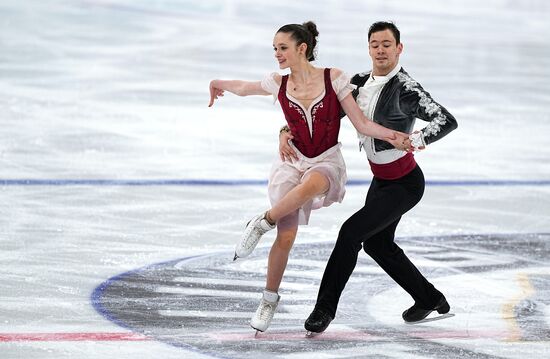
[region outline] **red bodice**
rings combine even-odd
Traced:
[[[307,157],[312,158],[318,156],[338,143],[338,138],[340,126],[340,119],[341,105],[333,88],[330,77],[330,68],[324,69],[325,94],[320,101],[311,106],[312,130],[311,135],[306,115],[302,107],[288,98],[286,94],[287,84],[289,75],[282,76],[282,80],[278,95],[278,99],[280,103],[288,125],[294,137],[293,143],[300,152]]]

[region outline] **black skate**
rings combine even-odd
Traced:
[[[438,302],[434,308],[430,309],[424,309],[417,306],[416,303],[408,309],[402,313],[402,317],[405,322],[412,323],[421,321],[425,319],[428,315],[434,311],[436,311],[440,314],[447,314],[451,308],[443,295],[442,298]]]
[[[306,337],[312,337],[325,331],[328,326],[333,319],[333,317],[327,313],[319,309],[314,309],[305,322],[304,326],[307,331]]]

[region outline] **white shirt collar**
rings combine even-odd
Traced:
[[[386,75],[382,76],[376,76],[371,73],[371,78],[373,81],[380,82],[386,82],[388,81],[398,73],[401,69],[401,65],[399,64],[397,64],[391,72]]]

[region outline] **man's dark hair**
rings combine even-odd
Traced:
[[[396,26],[393,22],[380,21],[372,24],[369,29],[368,34],[368,41],[370,41],[371,35],[373,33],[386,30],[390,30],[394,36],[397,46],[400,42],[400,32]]]

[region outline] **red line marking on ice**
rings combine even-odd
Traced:
[[[0,342],[11,342],[34,341],[142,341],[151,340],[148,337],[140,334],[132,333],[0,333]]]

